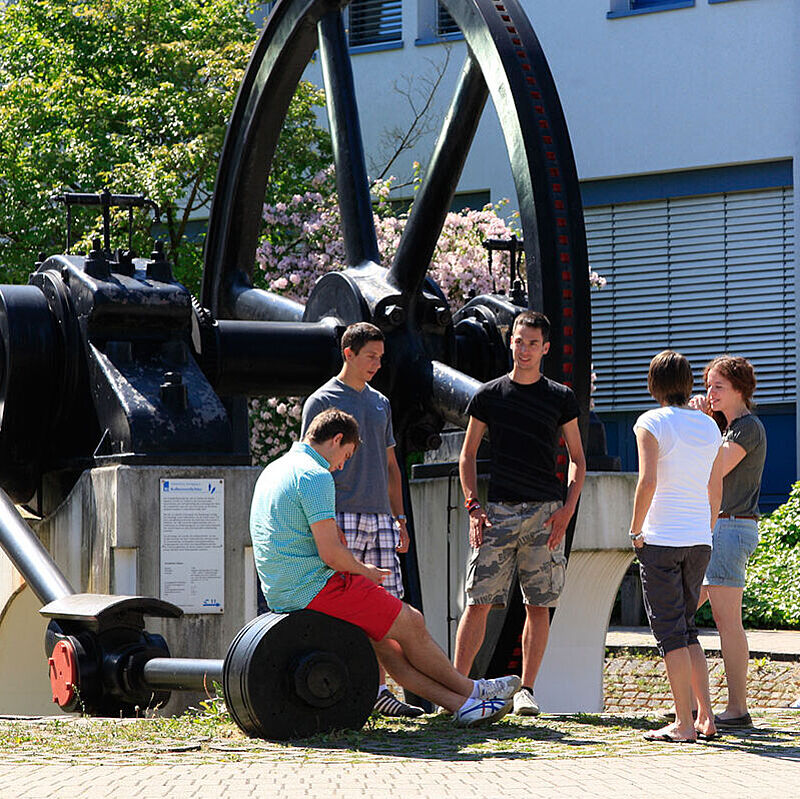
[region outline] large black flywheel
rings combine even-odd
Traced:
[[[591,331],[587,252],[578,178],[563,112],[547,62],[535,33],[517,0],[442,0],[464,37],[467,53],[450,105],[392,264],[380,264],[348,44],[342,15],[347,3],[330,0],[278,0],[253,53],[234,108],[221,159],[207,235],[202,303],[216,319],[271,323],[278,330],[314,328],[316,336],[337,336],[345,324],[371,320],[386,334],[386,357],[374,384],[391,398],[399,455],[409,451],[436,448],[444,421],[463,424],[465,406],[486,374],[466,374],[475,362],[500,364],[498,375],[507,365],[505,352],[500,359],[471,357],[469,349],[500,338],[480,332],[492,322],[495,306],[509,307],[504,298],[495,298],[464,322],[464,336],[453,322],[456,311],[426,273],[487,100],[490,95],[502,128],[515,185],[524,242],[529,307],[546,312],[552,324],[551,348],[543,369],[549,377],[572,386],[582,409],[581,428],[586,431],[590,394]],[[321,275],[304,306],[253,286],[252,278],[268,173],[291,98],[315,50],[322,69],[333,148],[346,259],[345,270]],[[412,547],[406,560],[407,597],[415,606],[421,603],[412,532]],[[338,368],[335,345],[321,351],[305,350],[329,376]],[[321,383],[294,381],[295,394],[309,393]],[[282,353],[271,346],[265,357],[274,360]]]
[[[466,38],[467,55],[452,102],[393,263],[380,266],[348,46],[342,15],[346,4],[327,0],[282,0],[277,3],[254,50],[234,108],[220,164],[207,237],[202,302],[217,318],[283,321],[317,321],[328,316],[345,323],[367,318],[385,328],[409,330],[415,342],[389,342],[381,387],[390,391],[396,412],[404,403],[390,389],[409,384],[398,361],[407,357],[457,366],[443,296],[425,275],[488,95],[492,97],[507,145],[524,236],[530,307],[545,311],[553,324],[551,352],[546,364],[547,375],[572,385],[586,414],[590,385],[590,311],[587,255],[577,172],[563,112],[545,56],[527,17],[516,0],[447,0],[443,3]],[[303,72],[316,49],[322,66],[333,145],[348,270],[324,277],[303,308],[271,293],[252,289],[252,277],[268,172],[288,106]],[[433,369],[423,369],[425,387],[412,380],[412,389],[433,392]],[[455,404],[464,403],[460,392],[455,392]]]

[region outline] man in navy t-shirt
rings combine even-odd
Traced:
[[[526,310],[515,319],[511,337],[512,372],[482,385],[466,409],[470,418],[459,460],[460,478],[470,519],[469,537],[472,550],[466,580],[467,606],[459,624],[456,642],[455,667],[467,676],[484,638],[487,615],[493,605],[506,605],[515,571],[518,575],[526,612],[522,643],[522,687],[514,698],[514,712],[520,715],[538,715],[539,709],[532,691],[549,636],[549,609],[556,606],[565,580],[564,534],[575,510],[585,475],[585,461],[578,425],[579,408],[573,390],[542,375],[540,362],[549,349],[549,320],[541,313]],[[481,439],[488,429],[490,448],[490,479],[486,509],[478,502],[476,458]],[[560,436],[564,439],[569,455],[566,492],[557,474],[556,461]]]

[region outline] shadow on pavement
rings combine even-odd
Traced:
[[[505,721],[496,725],[466,729],[454,727],[449,717],[443,716],[413,720],[398,720],[387,727],[386,720],[376,725],[371,719],[362,731],[333,733],[292,743],[318,750],[354,750],[360,753],[400,758],[457,761],[475,761],[494,759],[566,758],[580,756],[624,756],[644,754],[652,755],[692,751],[672,744],[646,743],[641,739],[644,732],[662,725],[664,721],[646,717],[583,714],[543,716],[536,719]],[[698,747],[741,752],[800,762],[800,729],[772,726],[770,718],[756,720],[757,727],[740,730],[727,730],[715,740],[698,742]]]
[[[454,727],[449,717],[430,717],[416,721],[397,721],[394,729],[372,726],[370,722],[359,732],[343,732],[292,742],[312,749],[353,749],[366,754],[400,757],[459,761],[482,760],[494,758],[519,759],[540,756],[570,757],[579,754],[605,754],[609,745],[608,732],[613,729],[619,744],[638,740],[636,732],[648,729],[650,725],[646,719],[623,717],[582,715],[550,716],[531,720],[465,729]]]
[[[800,762],[800,730],[795,729],[776,728],[757,722],[753,728],[733,729],[727,729],[716,739],[707,744],[718,749],[743,752],[760,756]]]

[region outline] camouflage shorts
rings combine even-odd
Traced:
[[[482,546],[472,551],[467,570],[466,591],[468,604],[505,605],[514,577],[517,572],[525,604],[540,607],[555,607],[564,586],[566,563],[563,538],[556,550],[550,551],[547,546],[551,528],[544,526],[544,521],[561,506],[561,502],[553,501],[541,503],[488,503],[486,510],[493,527],[484,529]]]

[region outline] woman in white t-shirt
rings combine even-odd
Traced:
[[[661,407],[642,414],[634,425],[639,459],[639,470],[630,533],[639,560],[644,599],[650,626],[664,660],[676,710],[674,723],[645,734],[646,739],[674,742],[691,742],[717,735],[709,695],[707,664],[698,640],[694,617],[706,567],[710,559],[713,523],[719,513],[722,491],[721,435],[716,424],[708,416],[687,407],[694,383],[690,364],[681,354],[668,349],[652,358],[648,376],[648,389]],[[696,722],[692,717],[693,691],[699,705]]]

